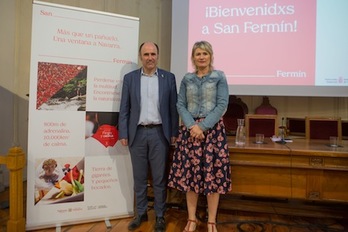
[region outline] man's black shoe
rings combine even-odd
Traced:
[[[142,222],[147,221],[148,221],[148,216],[146,213],[142,215],[138,215],[135,217],[133,219],[129,224],[128,226],[128,230],[132,230],[131,231],[136,229],[140,226]]]
[[[155,232],[165,232],[166,226],[164,217],[156,217],[155,230]]]

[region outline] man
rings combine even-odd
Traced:
[[[155,232],[165,231],[165,221],[164,217],[165,209],[167,176],[166,175],[166,167],[169,149],[170,144],[174,142],[178,134],[178,114],[176,109],[177,93],[175,75],[157,67],[159,56],[159,50],[157,44],[150,42],[146,42],[140,45],[139,52],[139,58],[142,63],[142,67],[125,75],[124,77],[119,118],[119,138],[123,146],[129,146],[129,150],[131,155],[136,203],[136,209],[137,213],[133,220],[128,224],[128,230],[134,230],[140,226],[142,222],[148,220],[147,211],[148,204],[147,195],[147,188],[148,166],[150,166],[153,181],[154,205],[156,215]]]

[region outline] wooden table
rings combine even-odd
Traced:
[[[329,141],[319,140],[294,139],[293,142],[282,144],[274,143],[269,139],[265,139],[266,144],[254,144],[254,138],[250,138],[242,148],[234,144],[234,137],[228,137],[229,142],[230,158],[232,170],[232,189],[231,194],[238,194],[248,196],[270,197],[334,202],[348,202],[348,140],[341,140],[342,147],[332,148],[327,145]]]

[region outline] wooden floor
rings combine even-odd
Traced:
[[[218,227],[219,232],[242,231],[255,232],[348,232],[348,204],[321,204],[313,202],[290,201],[283,199],[274,199],[248,198],[241,196],[222,196],[218,214]],[[187,217],[184,194],[174,191],[170,191],[168,198],[168,209],[165,216],[167,225],[167,232],[181,232],[185,226]],[[119,232],[128,231],[127,226],[132,218],[126,218],[110,221],[110,227],[107,227],[104,221],[75,225],[67,225],[60,228],[50,228],[34,230],[38,232],[52,232],[56,231],[69,232],[99,232],[103,231],[112,232]],[[8,208],[7,203],[8,195],[8,191],[0,193],[0,232],[6,231],[6,222],[8,218]],[[149,217],[149,221],[142,224],[135,232],[149,232],[153,231],[155,217],[152,205],[152,201],[150,201],[148,213]],[[199,202],[198,216],[200,221],[197,231],[207,231],[206,225],[205,202],[203,197]]]

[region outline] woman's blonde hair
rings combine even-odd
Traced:
[[[197,67],[194,62],[194,54],[197,48],[199,48],[209,53],[211,58],[211,61],[209,65],[209,70],[212,71],[214,69],[213,64],[213,51],[212,46],[209,42],[205,41],[197,41],[193,46],[191,56],[191,60],[193,67],[194,65],[195,70],[197,70]]]

